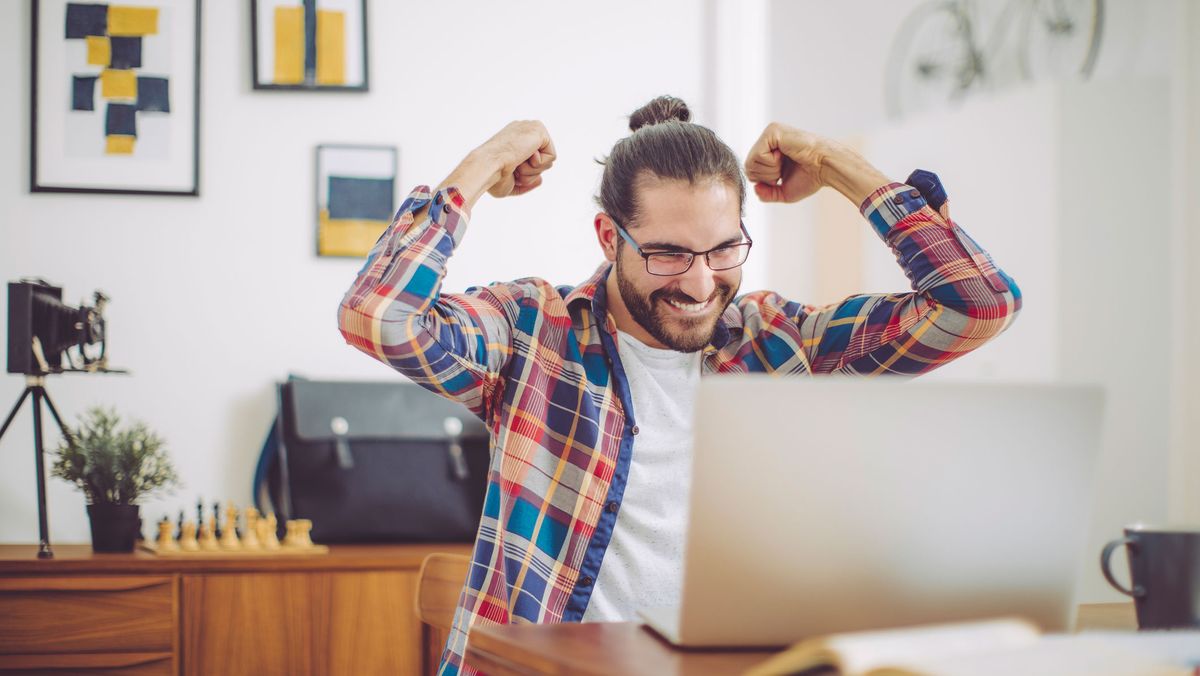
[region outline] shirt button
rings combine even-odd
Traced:
[[[921,195],[920,191],[916,189],[913,189],[909,191],[908,195],[913,198],[917,198],[921,196]]]
[[[902,194],[898,194],[894,196],[892,201],[896,204],[902,204],[904,201],[904,197]]]
[[[591,586],[593,582],[593,578],[585,575],[580,578],[578,586],[583,587]]]
[[[640,429],[638,425],[634,425],[631,431],[632,435],[636,436],[640,433]]]
[[[615,501],[609,501],[606,506],[606,510],[610,513],[616,513],[619,508],[619,504]]]
[[[447,213],[451,211],[451,206],[448,204],[444,204],[442,207],[443,212]]]

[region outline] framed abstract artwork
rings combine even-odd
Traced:
[[[368,91],[369,86],[366,0],[251,0],[252,75],[254,89],[266,90]]]
[[[173,195],[197,196],[199,175],[199,129],[201,0],[120,0],[119,4],[57,0],[33,0],[31,102],[31,191]]]
[[[366,255],[389,224],[396,210],[395,189],[397,174],[398,150],[391,146],[340,145],[318,145],[316,153],[317,250],[318,256],[352,257],[360,258]]]

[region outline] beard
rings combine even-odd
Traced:
[[[647,295],[642,294],[623,273],[619,256],[614,271],[617,276],[618,288],[622,299],[632,318],[656,340],[670,349],[685,353],[698,352],[710,344],[718,320],[735,296],[737,288],[719,280],[715,280],[715,287],[711,298],[714,302],[709,314],[697,317],[685,317],[673,316],[667,308],[661,307],[671,300],[690,304],[706,302],[711,299],[695,299],[679,291],[673,291],[665,288],[656,290]]]

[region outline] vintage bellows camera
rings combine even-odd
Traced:
[[[25,279],[8,283],[8,356],[7,371],[14,374],[39,375],[69,371],[106,371],[105,350],[105,321],[103,313],[108,297],[100,291],[93,292],[93,306],[73,307],[62,302],[62,289],[39,279]]]
[[[1,439],[28,398],[32,402],[39,519],[39,559],[54,558],[49,542],[45,484],[44,449],[42,431],[42,404],[46,407],[66,439],[70,438],[71,432],[63,423],[45,388],[46,375],[70,372],[97,373],[124,373],[107,367],[104,308],[109,298],[99,291],[93,293],[94,305],[75,307],[62,303],[62,289],[39,279],[24,279],[8,284],[8,373],[25,375],[26,387],[0,427]]]

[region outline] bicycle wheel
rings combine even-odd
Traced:
[[[1103,0],[1032,0],[1026,18],[1026,26],[1022,33],[1022,69],[1027,78],[1036,80],[1075,77],[1088,78],[1093,71],[1098,54],[1103,30],[1104,6]]]
[[[980,53],[975,41],[971,21],[964,3],[954,0],[941,0],[920,5],[903,23],[890,50],[885,79],[885,99],[889,116],[897,118],[922,110],[934,108],[962,98],[981,71]]]

